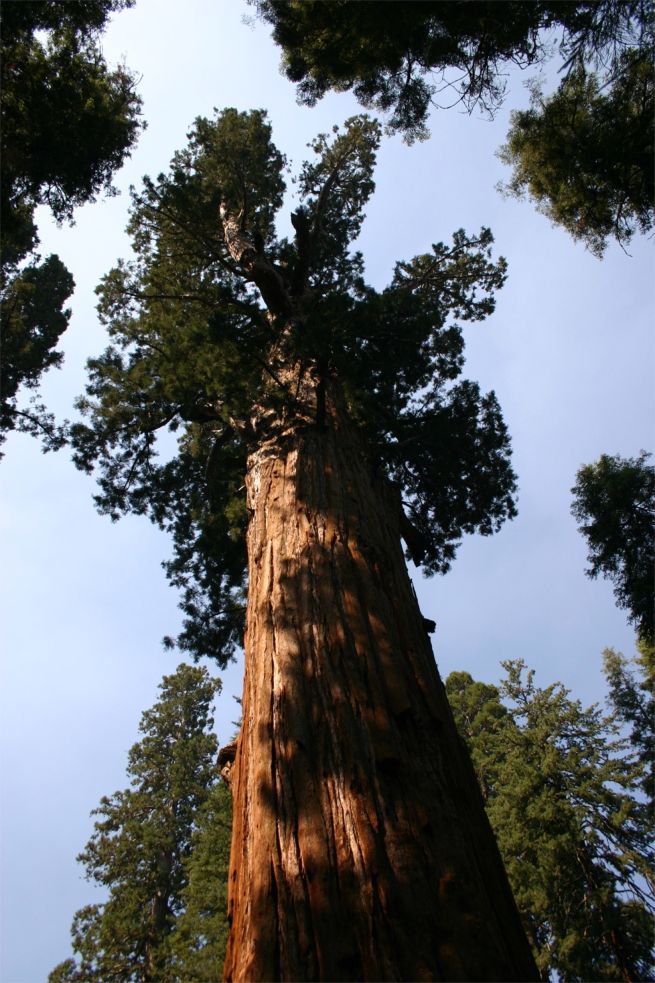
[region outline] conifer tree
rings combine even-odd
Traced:
[[[107,901],[87,906],[76,913],[72,928],[73,949],[77,958],[64,961],[49,974],[51,983],[70,981],[149,981],[173,979],[170,940],[189,880],[189,863],[198,815],[217,780],[215,761],[217,742],[211,730],[213,722],[211,706],[220,684],[203,669],[182,664],[160,684],[161,698],[143,714],[139,729],[143,736],[128,752],[129,787],[103,799],[93,813],[98,816],[91,839],[78,858],[85,868],[87,878],[108,889]]]
[[[107,274],[100,289],[100,312],[113,341],[108,351],[90,363],[90,383],[81,406],[89,421],[74,428],[77,464],[99,475],[98,507],[115,518],[128,511],[146,514],[174,535],[171,581],[181,588],[187,622],[176,644],[224,663],[243,636],[247,576],[243,722],[236,751],[226,980],[281,979],[426,978],[529,979],[536,973],[469,762],[458,741],[421,613],[409,580],[401,548],[428,572],[446,571],[464,532],[491,533],[515,513],[508,437],[495,396],[458,377],[464,364],[461,322],[483,320],[505,278],[505,263],[491,260],[492,234],[456,232],[452,242],[397,264],[390,286],[378,292],[364,282],[362,256],[352,250],[371,193],[379,127],[364,116],[313,141],[314,157],[297,172],[292,238],[281,237],[274,226],[285,188],[285,159],[273,144],[265,113],[227,109],[212,120],[196,119],[188,147],[174,157],[170,170],[135,193],[130,230],[136,255]],[[178,453],[158,459],[158,435],[168,429],[178,434]]]
[[[229,929],[227,917],[227,894],[232,812],[231,794],[224,782],[220,782],[211,789],[206,801],[198,813],[190,851],[186,864],[188,882],[182,892],[182,910],[177,919],[170,940],[171,960],[170,977],[185,983],[203,983],[221,979]]]
[[[284,74],[298,85],[298,99],[312,106],[330,90],[351,90],[363,106],[384,112],[390,130],[403,132],[408,140],[427,137],[426,119],[433,105],[462,103],[469,111],[475,108],[492,113],[506,94],[504,71],[510,63],[524,68],[541,63],[558,51],[565,69],[599,62],[611,68],[630,45],[647,57],[652,15],[651,0],[602,0],[594,3],[563,0],[478,0],[445,4],[439,0],[389,0],[383,4],[358,4],[343,0],[249,0],[273,30],[273,39],[282,49]]]
[[[503,191],[518,197],[528,194],[542,211],[601,257],[610,236],[625,244],[637,229],[646,233],[652,226],[655,212],[653,139],[655,126],[654,19],[652,0],[473,0],[445,3],[440,0],[388,0],[384,3],[353,3],[348,0],[250,0],[273,29],[273,39],[282,47],[284,74],[297,84],[299,100],[313,106],[328,90],[351,90],[363,106],[380,111],[391,131],[401,131],[409,142],[428,137],[427,120],[432,108],[459,105],[492,115],[506,95],[508,65],[529,68],[558,55],[561,81],[554,94],[544,99],[533,78],[531,109],[513,113],[507,142],[498,155],[514,170]]]
[[[38,206],[47,206],[57,221],[70,221],[75,207],[94,200],[100,192],[113,193],[112,178],[127,157],[141,129],[140,114],[141,101],[135,91],[135,78],[123,67],[110,69],[101,52],[100,35],[112,13],[133,5],[134,0],[77,0],[73,4],[52,0],[23,0],[3,3],[0,8],[0,89],[2,182],[0,186],[0,443],[8,431],[19,429],[42,437],[44,451],[61,447],[65,436],[34,392],[43,373],[64,360],[56,346],[69,321],[71,311],[64,306],[74,287],[72,275],[55,254],[42,261],[36,251],[39,241],[34,215]],[[32,391],[31,406],[19,405],[19,391],[22,386]]]
[[[591,579],[602,575],[612,581],[617,605],[627,610],[629,619],[647,648],[655,644],[655,479],[655,468],[648,463],[649,454],[642,451],[636,459],[604,454],[594,463],[581,467],[576,476],[576,483],[571,490],[573,495],[571,511],[579,523],[579,530],[587,540],[589,568],[586,572]]]
[[[499,152],[500,159],[514,169],[511,177],[501,188],[505,193],[520,198],[529,196],[540,210],[601,258],[611,238],[625,246],[636,232],[646,233],[652,228],[655,218],[655,160],[653,147],[655,135],[655,66],[652,51],[631,50],[623,53],[608,78],[580,65],[566,77],[552,95],[545,97],[539,85],[533,85],[530,109],[512,113],[507,141]]]
[[[559,683],[540,689],[534,684],[534,673],[519,661],[502,663],[507,673],[499,688],[475,681],[467,672],[451,673],[446,684],[459,732],[469,745],[487,809],[543,979],[552,979],[552,974],[563,980],[652,980],[654,965],[652,919],[655,908],[652,821],[639,793],[644,767],[635,762],[613,716],[603,716],[596,706],[584,709]]]
[[[642,774],[641,785],[655,816],[655,646],[642,639],[637,644],[637,653],[631,664],[621,653],[609,648],[603,651],[603,667],[609,688],[608,703],[617,722],[628,729],[631,748]]]

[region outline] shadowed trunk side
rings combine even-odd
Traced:
[[[296,980],[526,980],[538,978],[468,758],[458,738],[399,543],[400,506],[393,489],[374,476],[357,435],[336,407],[333,389],[328,395],[325,428],[308,425],[306,419],[268,436],[250,457],[247,481],[249,511],[249,592],[242,727],[233,775],[234,817],[229,893],[230,937],[224,973],[227,981]]]

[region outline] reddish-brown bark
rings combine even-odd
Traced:
[[[232,777],[234,813],[229,902],[231,929],[224,974],[227,981],[300,980],[521,980],[538,979],[470,764],[457,735],[402,553],[399,528],[401,509],[392,489],[374,474],[357,436],[328,393],[324,426],[310,425],[306,415],[269,434],[250,457],[247,477],[249,578],[242,727]]]

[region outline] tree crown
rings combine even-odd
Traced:
[[[463,366],[462,320],[480,320],[494,310],[494,291],[505,283],[505,261],[491,259],[493,237],[487,228],[473,236],[457,230],[451,244],[435,243],[430,251],[398,264],[389,287],[379,292],[364,283],[362,255],[352,249],[371,192],[379,126],[364,116],[355,117],[312,143],[313,158],[298,173],[293,239],[276,236],[274,221],[283,199],[285,159],[274,146],[265,113],[224,110],[213,121],[197,119],[185,150],[174,157],[170,170],[134,193],[130,227],[136,256],[129,262],[120,261],[101,283],[99,311],[113,342],[104,354],[90,362],[90,382],[80,406],[91,422],[74,427],[77,464],[100,475],[99,508],[115,518],[127,510],[146,514],[173,533],[176,555],[167,567],[174,583],[182,587],[189,621],[180,642],[196,652],[227,652],[239,634],[245,566],[243,481],[248,453],[262,439],[263,427],[303,418],[305,425],[323,425],[303,408],[300,386],[338,385],[349,419],[363,434],[373,466],[400,491],[416,535],[412,555],[430,572],[447,570],[463,532],[491,533],[514,514],[514,476],[509,465],[509,440],[494,393],[483,395],[473,381],[457,381]],[[157,458],[159,432],[178,432],[178,449],[162,464]]]
[[[579,529],[587,541],[589,567],[586,575],[595,579],[600,573],[612,581],[617,604],[629,611],[629,617],[646,643],[654,644],[655,588],[653,577],[655,566],[655,469],[647,463],[650,455],[642,451],[637,458],[603,455],[595,463],[583,466],[578,472],[576,483],[571,490],[574,497],[570,511],[580,524]]]
[[[616,715],[605,716],[596,705],[585,709],[560,683],[538,688],[534,675],[521,660],[502,664],[506,674],[499,687],[477,682],[467,673],[453,673],[447,679],[446,688],[460,734],[468,744],[515,897],[544,980],[554,972],[562,979],[614,980],[618,978],[648,978],[652,970],[652,914],[655,903],[652,881],[652,824],[639,792],[649,765],[632,754],[627,741],[620,736]]]
[[[129,751],[127,772],[130,779],[130,787],[103,798],[92,814],[97,816],[91,838],[77,860],[84,865],[86,877],[109,889],[106,902],[87,906],[76,913],[72,928],[73,948],[80,962],[70,958],[55,968],[48,979],[55,981],[164,979],[171,962],[170,937],[186,904],[185,892],[189,884],[192,848],[203,809],[218,779],[215,762],[217,743],[213,731],[212,703],[221,683],[210,677],[205,669],[182,664],[160,684],[161,696],[154,706],[143,713],[140,726],[142,737]]]
[[[30,409],[18,408],[18,392],[21,385],[33,390],[41,375],[64,358],[55,347],[71,316],[64,304],[74,287],[71,275],[55,255],[42,262],[35,252],[39,241],[34,217],[37,206],[48,205],[57,221],[71,220],[75,207],[95,199],[100,192],[113,193],[112,176],[126,158],[139,133],[141,101],[135,93],[135,80],[124,67],[109,69],[100,48],[100,33],[111,13],[133,5],[133,0],[78,0],[74,3],[61,3],[54,0],[22,0],[1,4],[0,86],[2,182],[0,192],[0,295],[2,303],[2,344],[0,400],[0,443],[6,432],[16,429],[43,437],[45,450],[57,449],[65,442],[63,431],[33,394]]]
[[[386,113],[389,130],[403,132],[408,141],[427,137],[426,120],[435,96],[445,92],[448,103],[461,101],[470,110],[478,107],[492,114],[504,96],[506,86],[501,69],[510,62],[525,67],[545,59],[554,47],[546,32],[559,29],[559,49],[566,69],[580,64],[610,66],[626,47],[643,45],[653,5],[643,0],[603,0],[599,2],[519,2],[504,0],[444,4],[438,0],[393,0],[382,5],[335,0],[251,0],[261,17],[273,26],[273,38],[283,51],[283,67],[288,78],[298,84],[299,99],[311,106],[329,90],[352,90],[362,105]]]

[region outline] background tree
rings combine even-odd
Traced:
[[[36,206],[46,205],[58,221],[71,220],[74,208],[95,199],[100,192],[112,193],[111,179],[127,156],[139,133],[140,100],[134,92],[135,81],[125,68],[109,69],[102,55],[99,37],[111,13],[133,5],[133,0],[81,0],[75,3],[60,3],[53,0],[26,0],[1,4],[0,88],[2,181],[0,195],[0,291],[2,303],[2,374],[0,396],[0,435],[16,428],[43,435],[46,449],[57,446],[59,436],[43,406],[35,401],[30,411],[17,408],[17,392],[21,384],[33,389],[42,373],[64,357],[55,347],[71,315],[63,306],[74,287],[73,278],[55,255],[41,263],[35,252],[39,242],[34,217]],[[21,265],[29,255],[33,259],[26,267]]]
[[[29,409],[16,405],[20,386],[33,391],[37,389],[42,373],[52,366],[61,366],[64,354],[56,348],[59,338],[68,325],[71,311],[63,306],[75,287],[73,278],[58,256],[51,255],[41,263],[34,261],[3,281],[0,309],[0,337],[1,341],[0,374],[0,444],[4,438],[4,434],[16,428],[40,435],[44,438],[44,449],[56,449],[63,444],[63,435],[42,403],[34,396]]]
[[[636,230],[646,233],[653,226],[655,174],[653,151],[655,132],[655,68],[652,58],[630,49],[619,59],[609,81],[579,66],[566,77],[552,96],[544,98],[538,86],[533,87],[531,109],[513,113],[507,142],[500,152],[501,159],[515,170],[503,189],[519,198],[527,193],[553,222],[560,224],[575,238],[583,241],[594,254],[601,257],[610,237],[626,245]]]
[[[654,966],[652,949],[653,879],[652,820],[639,795],[643,766],[636,767],[625,740],[619,738],[616,718],[603,716],[596,706],[584,710],[559,683],[539,689],[523,662],[503,663],[507,675],[499,688],[474,681],[467,672],[452,673],[445,682],[458,729],[470,748],[490,818],[543,979],[590,980],[650,980]]]
[[[612,581],[617,605],[628,610],[629,620],[634,624],[640,637],[650,646],[655,642],[655,583],[653,573],[655,566],[655,469],[647,463],[650,456],[643,451],[637,458],[603,455],[593,464],[585,465],[578,471],[576,483],[572,489],[574,498],[571,510],[588,545],[589,577],[594,578],[601,574]]]
[[[573,2],[418,2],[354,3],[342,0],[252,0],[262,18],[273,25],[273,39],[282,47],[285,74],[298,85],[299,99],[311,106],[329,90],[352,90],[361,103],[385,114],[389,130],[402,132],[409,141],[428,136],[426,121],[435,97],[492,113],[506,94],[503,69],[510,63],[524,68],[544,61],[558,48],[564,76],[554,95],[546,100],[534,86],[531,110],[513,114],[511,130],[500,157],[515,170],[504,190],[520,197],[526,190],[543,212],[601,255],[610,235],[625,243],[636,229],[647,231],[653,225],[653,133],[655,110],[653,83],[653,5],[651,0],[609,0]]]
[[[241,635],[247,556],[248,594],[243,720],[234,768],[234,805],[226,978],[422,978],[428,976],[529,979],[535,971],[469,763],[462,753],[403,558],[401,534],[412,557],[428,571],[446,571],[464,531],[490,534],[514,511],[508,436],[494,395],[458,378],[464,361],[461,321],[481,319],[494,308],[493,293],[505,280],[505,264],[491,261],[492,234],[456,232],[452,243],[398,264],[389,287],[379,293],[364,283],[362,257],[351,250],[370,194],[379,127],[361,116],[313,142],[314,157],[297,172],[292,240],[276,235],[274,220],[283,198],[285,160],[275,148],[263,113],[225,110],[213,121],[197,119],[187,148],[174,157],[170,170],[135,194],[130,228],[136,256],[108,273],[100,289],[100,311],[112,338],[111,348],[90,363],[90,383],[82,407],[89,421],[74,428],[77,464],[99,475],[98,507],[116,518],[125,511],[144,513],[173,533],[175,552],[168,571],[182,590],[187,620],[179,645],[224,661]],[[177,451],[157,437],[168,428],[178,433]]]
[[[143,714],[139,729],[144,737],[129,750],[127,771],[131,787],[104,798],[93,814],[100,817],[94,824],[94,833],[78,859],[85,867],[86,877],[109,889],[107,901],[85,907],[76,913],[72,928],[73,948],[78,960],[68,959],[53,970],[49,980],[149,981],[171,978],[170,936],[184,903],[183,896],[189,881],[189,861],[198,815],[217,779],[215,760],[217,741],[211,730],[213,722],[211,704],[221,684],[202,669],[181,664],[173,675],[163,677],[160,700]]]
[[[434,94],[445,91],[447,101],[460,100],[470,109],[478,105],[491,112],[501,99],[505,87],[499,71],[506,62],[528,65],[543,57],[537,37],[541,28],[557,21],[551,11],[555,4],[510,2],[440,3],[433,0],[368,4],[354,4],[341,0],[299,2],[279,0],[253,0],[260,16],[273,26],[273,38],[283,51],[283,67],[288,78],[298,84],[299,99],[311,106],[329,90],[352,90],[362,105],[386,113],[389,130],[402,132],[409,141],[428,136],[426,122]]]
[[[186,864],[188,882],[182,892],[183,909],[177,919],[170,940],[172,977],[188,983],[203,983],[221,978],[228,936],[227,903],[228,874],[230,853],[232,804],[230,791],[223,782],[219,782],[211,790],[197,817],[197,827],[193,834],[191,851]]]
[[[655,808],[655,707],[654,702],[655,680],[655,647],[642,639],[637,644],[638,651],[631,665],[621,653],[609,648],[603,652],[604,672],[609,685],[609,704],[617,721],[629,729],[630,743],[643,776],[642,788],[650,803],[651,809]]]

